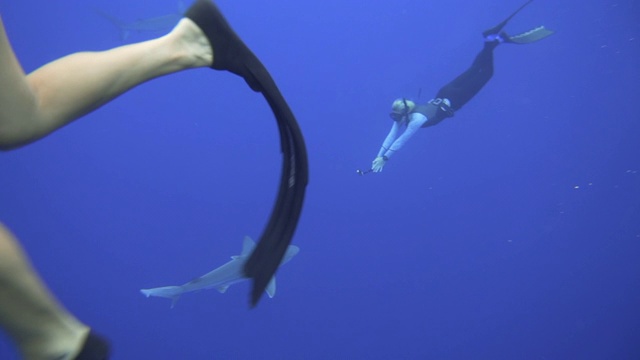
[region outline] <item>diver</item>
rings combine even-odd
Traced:
[[[386,163],[415,133],[418,129],[436,125],[445,119],[451,117],[482,89],[485,84],[490,80],[493,74],[493,51],[500,43],[515,44],[526,44],[538,41],[551,35],[553,31],[547,29],[543,26],[539,26],[521,34],[512,36],[502,30],[508,21],[533,0],[529,0],[503,21],[494,27],[487,30],[482,33],[485,40],[483,49],[479,52],[469,69],[441,88],[433,99],[424,104],[419,105],[408,99],[398,99],[393,102],[390,115],[393,122],[392,126],[369,170],[356,170],[361,176],[369,172],[381,172]]]

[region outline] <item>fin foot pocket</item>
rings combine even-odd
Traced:
[[[209,0],[197,0],[186,12],[185,17],[191,19],[205,34],[213,50],[213,63],[210,67],[217,70],[226,70],[242,77],[253,90],[259,92],[261,88],[251,69],[259,62],[256,57],[230,26],[215,4]]]
[[[86,339],[82,349],[80,353],[74,360],[105,360],[109,359],[110,351],[110,347],[108,341],[104,338],[91,331]]]

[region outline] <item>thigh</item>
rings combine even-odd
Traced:
[[[0,143],[14,131],[22,123],[21,119],[23,119],[27,116],[31,116],[36,107],[35,97],[26,79],[26,76],[13,51],[8,38],[1,17],[0,19],[0,84],[3,84],[0,88]]]

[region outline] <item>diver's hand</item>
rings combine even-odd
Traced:
[[[373,160],[371,169],[372,171],[377,173],[382,171],[385,164],[388,159],[389,158],[383,157],[378,157]]]

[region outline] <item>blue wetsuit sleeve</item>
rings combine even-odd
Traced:
[[[390,146],[385,148],[384,144],[381,150],[381,156],[385,156],[389,158],[405,144],[415,133],[418,130],[427,122],[427,118],[423,115],[419,113],[411,113],[411,119],[405,131],[398,137],[396,132],[395,140]],[[395,121],[393,125],[397,124]],[[387,140],[390,139],[388,135]],[[386,150],[383,152],[382,150]],[[393,127],[392,130],[393,133]],[[386,139],[385,142],[386,145]]]
[[[394,121],[391,129],[384,141],[382,146],[379,151],[377,157],[382,157],[389,149],[398,136],[399,132],[400,132],[401,126],[398,121]]]

